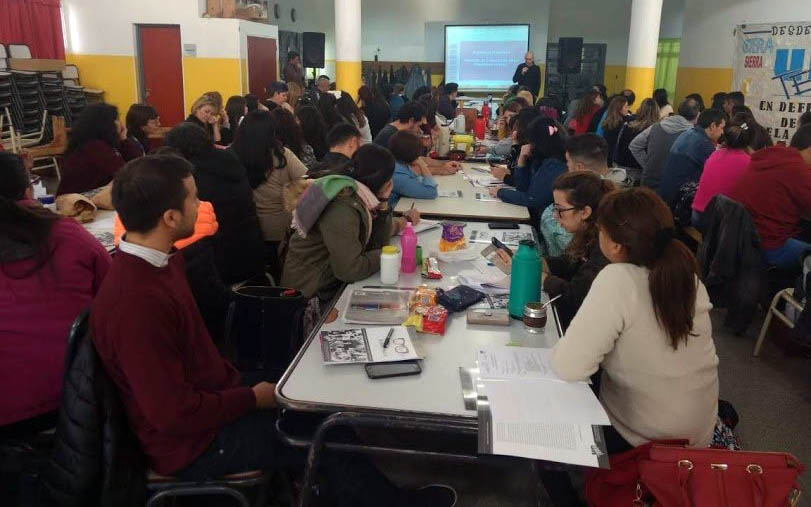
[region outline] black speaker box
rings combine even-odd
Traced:
[[[583,42],[583,38],[559,38],[559,45],[558,74],[577,74],[581,73]]]
[[[302,65],[306,68],[323,68],[325,55],[325,34],[318,32],[302,32]]]

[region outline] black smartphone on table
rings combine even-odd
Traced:
[[[370,363],[365,365],[367,376],[371,379],[375,379],[413,375],[421,374],[421,368],[417,360],[411,361],[386,362],[378,363]]]
[[[500,223],[488,223],[488,228],[491,230],[516,230],[521,228],[517,223],[503,222],[504,223],[498,222]]]

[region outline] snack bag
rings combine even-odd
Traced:
[[[466,224],[458,222],[443,222],[442,225],[443,229],[439,247],[440,252],[447,252],[461,250],[467,248],[467,242],[463,230]]]

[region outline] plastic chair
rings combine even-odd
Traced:
[[[250,507],[254,505],[258,507],[264,507],[266,503],[265,493],[268,477],[260,470],[229,475],[217,480],[199,481],[183,481],[175,477],[158,475],[150,470],[147,474],[147,488],[149,496],[145,507],[154,507],[162,505],[167,498],[190,496],[229,496],[237,500],[241,507]],[[240,490],[249,488],[256,488],[257,494],[253,504],[249,501],[247,496]]]
[[[28,46],[24,44],[9,44],[8,49],[8,53],[10,58],[21,59],[31,59],[32,55]]]

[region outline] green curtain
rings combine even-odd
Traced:
[[[655,88],[663,88],[667,90],[671,103],[675,103],[675,93],[680,50],[680,39],[660,39],[658,44],[657,59],[655,71]]]

